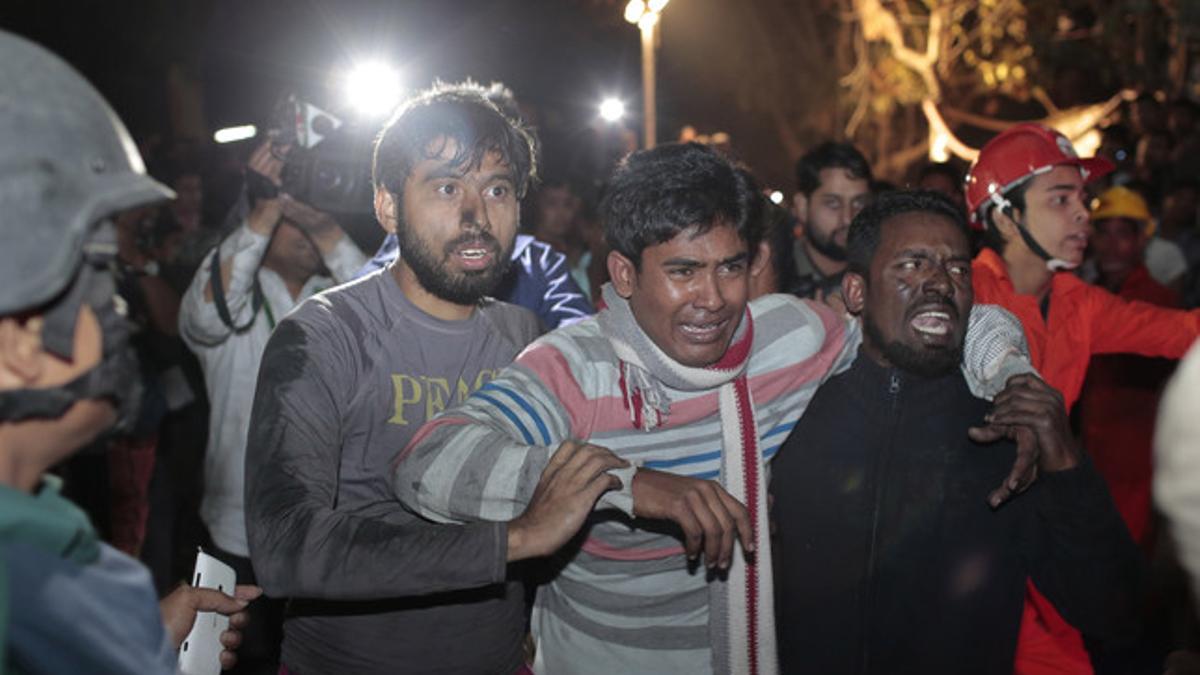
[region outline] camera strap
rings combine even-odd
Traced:
[[[258,269],[255,270],[252,288],[252,313],[250,318],[241,326],[236,325],[229,311],[225,297],[221,276],[220,261],[220,245],[219,243],[213,253],[210,264],[210,285],[212,292],[212,298],[218,315],[224,324],[236,334],[244,333],[253,325],[258,313],[264,302],[264,298],[258,276]]]

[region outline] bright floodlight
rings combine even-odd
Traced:
[[[234,142],[251,138],[257,134],[257,128],[253,125],[240,125],[242,126],[228,127],[217,130],[214,134],[214,142],[221,144]]]
[[[600,115],[603,120],[610,122],[616,122],[623,118],[625,111],[625,104],[619,99],[610,97],[603,100],[600,106]]]
[[[380,62],[367,62],[357,66],[347,74],[345,91],[348,102],[355,108],[366,115],[378,116],[390,113],[399,103],[402,92],[398,73],[392,68]]]
[[[646,6],[644,0],[629,0],[624,10],[624,17],[626,21],[633,24],[637,24],[646,11]]]
[[[777,205],[781,204],[784,199],[784,194],[780,191],[776,190],[771,193],[769,198],[771,202]]]

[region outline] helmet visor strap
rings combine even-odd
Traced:
[[[74,336],[80,307],[85,302],[98,313],[103,306],[111,304],[114,288],[110,275],[103,273],[111,267],[116,255],[116,239],[115,228],[111,222],[106,220],[99,225],[82,248],[83,259],[69,287],[45,310],[41,343],[48,352],[69,360],[73,357]]]

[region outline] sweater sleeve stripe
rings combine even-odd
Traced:
[[[551,445],[551,438],[549,430],[547,426],[531,404],[516,392],[509,388],[493,383],[488,383],[481,388],[480,391],[493,391],[498,392],[508,397],[522,409],[525,411],[538,430],[542,440],[542,444],[547,445]],[[532,439],[528,443],[533,444]]]
[[[513,425],[521,434],[525,444],[532,445],[536,442],[528,429],[516,414],[507,406],[496,398],[485,393],[481,393],[482,389],[475,393],[474,397],[490,403],[494,406],[506,417],[511,421]]]
[[[642,561],[666,558],[683,554],[685,550],[681,545],[672,545],[648,548],[629,548],[613,546],[596,537],[588,537],[581,546],[583,551],[595,556],[611,560],[632,561]]]
[[[665,460],[647,460],[642,463],[642,467],[658,470],[668,470],[673,468],[708,462],[719,463],[723,450],[718,450]],[[682,474],[692,477],[703,479],[710,479],[719,475],[719,469]],[[768,459],[776,453],[783,442],[764,448],[762,452],[764,459]],[[782,425],[782,429],[790,429],[792,425]]]
[[[714,451],[677,458],[666,460],[650,460],[643,462],[643,466],[650,469],[662,469],[708,461],[719,460],[723,451],[719,449]]]
[[[789,433],[795,426],[797,422],[795,421],[791,421],[793,422],[781,424],[763,434],[762,437],[763,440],[776,435]]]
[[[530,371],[533,376],[544,384],[560,402],[565,416],[570,422],[569,436],[586,439],[591,433],[590,425],[585,425],[582,413],[591,408],[592,404],[581,388],[581,383],[576,380],[567,358],[557,346],[541,343],[536,343],[518,358],[518,362]],[[575,357],[581,361],[587,356],[576,353]]]

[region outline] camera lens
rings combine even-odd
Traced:
[[[337,194],[342,188],[345,182],[345,177],[343,168],[335,164],[322,163],[317,166],[313,176],[312,186],[314,192],[331,196]]]

